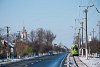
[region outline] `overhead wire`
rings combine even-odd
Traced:
[[[81,15],[81,8],[79,7],[79,19],[82,18]],[[80,0],[80,2],[79,6],[81,6],[82,4],[82,0]]]
[[[98,13],[100,14],[100,12],[92,0],[89,0],[88,4],[88,6],[91,2],[92,4]],[[95,35],[97,39],[97,36],[100,34],[96,31],[96,35]],[[97,24],[94,28],[95,30],[97,30]]]
[[[93,5],[98,13],[100,13],[100,12],[96,6],[94,4],[92,0],[90,0],[90,1]]]

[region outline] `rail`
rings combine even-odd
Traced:
[[[89,67],[87,65],[80,60],[78,56],[74,56],[73,58],[77,67]]]

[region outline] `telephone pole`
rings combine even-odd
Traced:
[[[100,22],[99,20],[97,25],[99,28],[99,42],[100,40]]]

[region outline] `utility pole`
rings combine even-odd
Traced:
[[[78,45],[79,49],[79,55],[81,55],[81,37],[80,32],[81,28],[79,28],[78,38],[79,40],[78,44],[79,46]]]
[[[99,28],[99,42],[100,40],[100,22],[99,20],[97,25]]]
[[[80,39],[81,41],[80,36],[80,27],[79,30],[79,34],[78,32],[79,40],[79,50],[81,47],[81,43]]]
[[[7,26],[6,29],[7,27],[7,42],[9,42],[9,28],[11,28]],[[7,59],[8,59],[10,55],[9,50],[7,50]]]
[[[85,11],[84,9],[85,14],[85,18],[86,26],[86,35],[85,33],[86,37],[86,45],[85,43],[86,47],[86,59],[88,59],[88,41],[87,28],[87,15],[88,9],[89,7],[93,7],[95,5],[90,5],[92,6],[78,6],[81,7],[86,7]]]
[[[81,31],[82,35],[82,46],[83,44],[83,23],[85,22],[81,22],[81,27],[82,25],[81,29],[82,27],[82,33]]]
[[[93,37],[94,40],[94,31],[95,33],[94,27],[92,32],[93,34],[92,38]]]
[[[82,48],[83,44],[83,23],[85,22],[81,22],[82,33],[81,31],[82,36],[81,40],[82,44],[81,45],[82,55],[83,57],[83,46]]]
[[[6,29],[7,27],[7,41],[9,41],[9,28],[11,28],[7,26]]]
[[[86,26],[86,35],[85,33],[86,37],[86,59],[88,59],[88,40],[87,29],[87,14],[88,10],[86,9],[83,11],[85,12],[85,16]]]

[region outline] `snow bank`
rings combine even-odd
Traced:
[[[79,57],[81,61],[85,63],[87,66],[92,67],[100,67],[100,58],[93,58],[89,57],[87,60],[86,57]]]
[[[7,64],[20,61],[32,59],[37,57],[41,57],[46,55],[42,55],[40,56],[33,56],[29,57],[27,56],[23,58],[15,59],[16,58],[12,59],[0,59],[0,66],[4,64]]]

